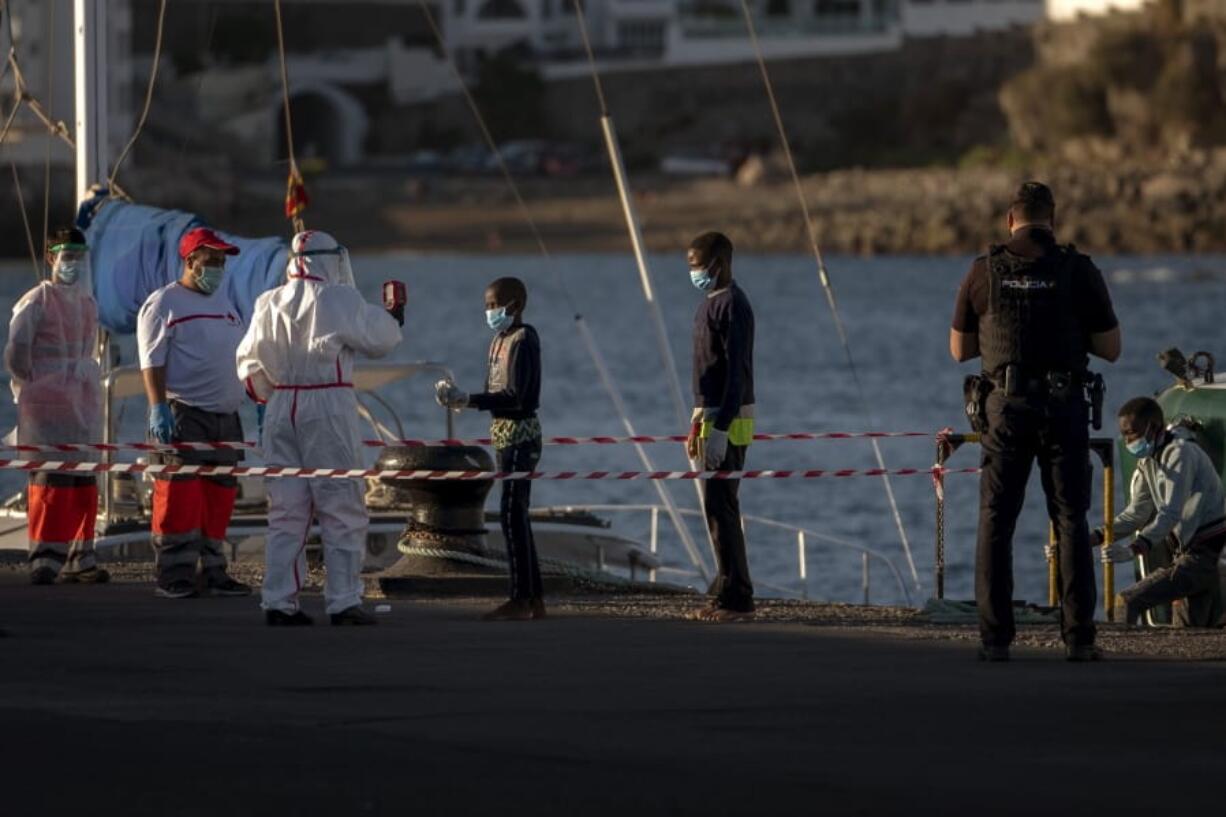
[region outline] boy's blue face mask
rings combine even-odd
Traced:
[[[511,325],[514,320],[514,316],[508,314],[506,305],[495,309],[487,309],[486,314],[487,324],[492,331],[501,332]]]
[[[1131,442],[1126,444],[1126,449],[1135,457],[1139,459],[1148,457],[1152,455],[1154,448],[1153,442],[1146,436],[1137,439]]]
[[[715,285],[718,277],[711,270],[711,266],[704,268],[690,268],[690,277],[694,286],[701,291],[706,292],[710,291]]]

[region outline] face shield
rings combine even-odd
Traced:
[[[292,280],[299,279],[334,285],[355,286],[348,250],[329,234],[317,231],[306,231],[296,235],[292,242],[287,264],[287,279]]]
[[[54,285],[73,288],[88,293],[92,293],[92,279],[89,250],[85,244],[63,243],[51,246],[48,251],[52,256],[51,281]]]

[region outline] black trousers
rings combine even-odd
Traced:
[[[1049,516],[1057,531],[1062,604],[1061,629],[1066,645],[1092,645],[1095,635],[1094,617],[1096,594],[1094,563],[1087,519],[1091,496],[1091,472],[1087,405],[1079,394],[1062,401],[1045,396],[1007,397],[997,390],[987,397],[988,430],[982,440],[979,523],[976,556],[976,593],[982,641],[989,645],[1009,645],[1015,636],[1013,608],[1012,540],[1032,465],[1037,459]]]
[[[518,600],[538,599],[543,597],[541,574],[529,516],[532,481],[528,480],[507,480],[502,483],[500,510],[500,522],[507,550],[510,581],[510,598]],[[496,450],[499,471],[533,471],[540,460],[542,448],[540,440],[536,440]]]
[[[1173,621],[1176,626],[1213,628],[1219,626],[1223,612],[1219,558],[1226,541],[1225,535],[1201,542],[1197,542],[1185,549],[1176,549],[1174,559],[1168,564],[1154,569],[1147,558],[1150,573],[1144,579],[1122,591],[1120,595],[1130,604],[1145,610],[1174,602]]]
[[[706,521],[715,548],[718,574],[712,590],[720,607],[740,611],[754,610],[752,585],[749,570],[738,495],[740,480],[704,480],[702,484]],[[718,470],[742,470],[746,461],[747,447],[728,444],[726,455]]]

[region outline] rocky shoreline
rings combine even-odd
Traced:
[[[970,254],[1001,238],[1009,196],[1021,180],[1038,177],[1054,187],[1060,236],[1092,254],[1198,254],[1226,252],[1226,149],[1156,165],[1069,161],[1023,169],[977,168],[934,168],[887,170],[845,170],[807,176],[802,184],[820,246],[826,252],[859,255],[924,254]],[[540,250],[523,214],[502,180],[485,178],[402,179],[332,176],[312,182],[313,203],[306,221],[344,236],[347,246],[363,250],[480,253],[536,253]],[[728,231],[740,251],[767,253],[809,252],[809,241],[792,182],[783,175],[766,167],[753,183],[729,179],[680,180],[646,174],[631,179],[646,243],[653,252],[675,252],[700,231],[713,228]],[[529,212],[547,248],[553,252],[626,252],[630,243],[611,178],[585,177],[576,179],[526,179],[520,184]],[[285,233],[275,183],[237,195],[232,210],[211,217],[219,225],[247,235]]]

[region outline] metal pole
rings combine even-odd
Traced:
[[[935,521],[936,528],[935,545],[934,570],[935,595],[937,599],[944,599],[945,557],[945,499],[942,478],[938,475],[936,485],[936,498]],[[937,446],[936,463],[939,468],[943,468],[948,458],[949,451],[944,443],[938,439]]]
[[[625,168],[612,118],[607,114],[601,117],[601,125],[607,149],[638,269],[642,288],[648,306],[661,356],[666,368],[675,409],[680,422],[684,424],[688,418],[678,372],[654,289],[653,281],[646,257],[640,223],[637,216],[626,178]]]
[[[650,551],[654,556],[658,554],[659,524],[659,506],[653,506],[650,515]],[[657,570],[653,567],[649,572],[649,581],[654,584],[657,579]]]
[[[866,607],[870,604],[870,565],[868,553],[861,553],[862,563],[862,580],[863,602]]]
[[[640,223],[633,202],[614,124],[610,115],[606,112],[601,115],[601,126],[620,201],[627,226],[640,278],[641,285],[655,333],[660,355],[664,363],[679,426],[686,426],[689,420],[676,363],[668,338],[665,324],[654,289],[653,280],[646,256]],[[705,509],[701,484],[696,481],[694,487],[700,508]],[[713,539],[708,529],[707,540],[714,561],[719,562]]]
[[[798,530],[797,537],[799,576],[801,583],[801,594],[803,599],[808,599],[807,588],[807,575],[806,542],[805,533]]]
[[[88,195],[90,186],[107,178],[107,164],[109,151],[107,127],[108,123],[107,66],[107,0],[74,0],[74,61],[76,184],[78,200],[84,200]]]
[[[1103,473],[1104,495],[1104,545],[1109,546],[1114,543],[1113,524],[1115,514],[1114,507],[1114,473],[1113,462],[1104,462]],[[1108,622],[1114,622],[1115,566],[1113,562],[1109,561],[1104,563],[1103,580],[1103,594],[1104,614]]]
[[[1047,560],[1048,576],[1048,604],[1053,607],[1060,603],[1061,598],[1058,554],[1054,553],[1052,557]],[[1055,524],[1049,521],[1049,543],[1055,545],[1058,551],[1058,538]]]

